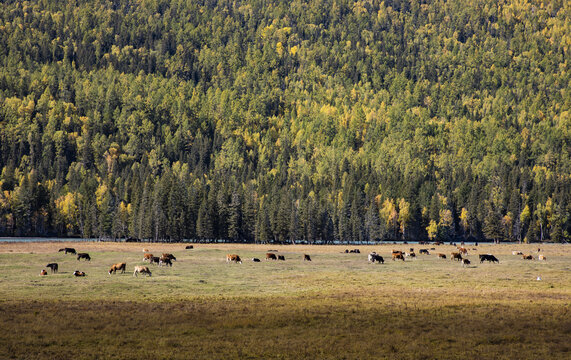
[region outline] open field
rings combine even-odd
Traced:
[[[344,254],[343,249],[357,246],[198,245],[192,250],[184,250],[183,244],[79,243],[0,243],[0,313],[7,329],[0,333],[0,359],[131,359],[147,357],[158,359],[222,358],[339,359],[379,358],[400,359],[453,359],[457,358],[542,359],[570,358],[571,345],[571,246],[540,245],[547,261],[526,261],[510,252],[517,250],[537,256],[537,245],[481,245],[468,255],[473,265],[465,268],[449,258],[452,246],[442,245],[428,255],[403,262],[390,260],[391,249],[428,248],[435,246],[401,245],[358,246],[362,254]],[[173,253],[177,259],[172,268],[150,266],[154,276],[133,278],[132,273],[134,265],[142,265],[143,246],[158,256],[164,252]],[[92,262],[77,261],[75,256],[56,252],[65,245],[90,254]],[[286,262],[264,261],[264,253],[273,248],[286,257]],[[127,262],[126,274],[107,275],[108,267],[117,262]],[[59,273],[41,277],[37,274],[50,262],[59,263]],[[479,263],[477,253],[492,253],[499,258],[500,264]],[[385,257],[385,264],[368,264],[366,254],[373,250]],[[226,264],[226,253],[240,254],[244,264]],[[74,269],[86,272],[86,278],[73,278]],[[446,253],[448,260],[437,259],[436,252]],[[313,262],[301,261],[304,253],[311,255]],[[255,256],[263,261],[254,264],[250,259]]]

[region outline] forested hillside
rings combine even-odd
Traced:
[[[453,0],[447,1],[252,0],[248,1],[85,0],[66,1],[44,0],[36,1],[3,1],[0,7],[0,236],[44,235],[155,239],[227,239],[237,241],[370,241],[399,239],[569,241],[571,236],[571,104],[570,85],[571,9],[568,1]]]

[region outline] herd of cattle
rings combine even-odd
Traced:
[[[147,249],[143,249],[143,262],[147,262],[161,266],[173,266],[173,262],[177,259],[170,253],[164,253],[160,256],[155,256]],[[470,260],[465,257],[468,255],[468,249],[463,246],[458,246],[456,251],[450,253],[450,259],[458,261],[465,267],[471,264]],[[413,259],[417,258],[414,248],[410,248],[409,251],[393,250],[391,254],[393,261],[398,260],[405,261],[406,258]],[[59,252],[76,255],[78,261],[82,260],[91,261],[91,258],[88,253],[79,253],[73,248],[61,248]],[[276,254],[277,250],[270,250],[265,255],[265,260],[280,261],[286,261],[285,256]],[[109,275],[114,274],[118,271],[123,274],[126,270],[126,262],[113,264],[108,271]],[[138,276],[138,274],[153,276],[148,266],[138,266],[134,268],[133,276]],[[499,263],[499,261],[493,254],[478,254],[480,263],[486,261],[494,263]],[[368,253],[368,261],[371,263],[384,263],[384,258],[375,252]],[[227,254],[226,258],[226,262],[242,263],[241,257],[236,254]],[[521,256],[525,260],[535,260],[534,256],[530,254],[525,254],[520,251],[513,251],[512,254],[516,256]],[[50,269],[53,274],[58,272],[58,263],[49,263],[45,266]],[[419,249],[419,255],[430,255],[436,248],[424,249]],[[87,276],[84,271],[75,270],[72,275],[79,277]],[[360,254],[360,249],[346,249],[343,253],[353,253]],[[443,253],[437,253],[438,259],[447,259],[447,255]],[[303,261],[311,261],[311,257],[307,254],[303,254]],[[546,257],[542,254],[538,254],[537,259],[545,261]],[[45,276],[49,273],[43,268],[40,273],[41,276]],[[259,258],[255,257],[251,259],[254,262],[261,262]],[[193,249],[192,245],[185,247],[185,249]],[[477,250],[475,247],[471,250]],[[538,253],[542,250],[538,249]]]

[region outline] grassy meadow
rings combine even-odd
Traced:
[[[6,328],[0,334],[0,359],[218,359],[222,358],[331,359],[385,358],[390,359],[449,359],[466,358],[521,359],[558,359],[571,357],[571,247],[563,245],[539,245],[548,261],[526,260],[511,254],[514,249],[537,256],[538,245],[484,244],[468,252],[472,265],[467,267],[449,259],[453,246],[440,245],[429,255],[418,256],[418,249],[436,246],[400,245],[357,246],[362,254],[347,254],[343,252],[349,246],[209,245],[197,244],[191,251],[181,244],[83,243],[0,243],[0,312]],[[143,265],[143,247],[154,254],[173,253],[177,259],[172,268],[151,266],[152,277],[132,277],[134,265]],[[418,259],[403,261],[390,261],[391,249],[408,250],[408,246],[416,248]],[[77,261],[75,256],[58,252],[61,247],[72,247],[91,256],[91,262]],[[499,264],[479,263],[477,253],[492,253],[501,260]],[[39,273],[50,261],[59,263],[59,273],[40,277]],[[108,275],[109,266],[118,262],[127,262],[126,274]],[[264,261],[265,253],[271,249],[286,257],[286,262]],[[366,254],[374,250],[385,258],[385,264],[369,264]],[[243,264],[225,263],[227,252],[242,256]],[[73,270],[85,271],[86,278],[74,278]],[[304,263],[302,254],[310,254],[313,261]],[[437,252],[446,253],[448,260],[437,259]],[[251,262],[252,257],[261,258],[261,263]]]

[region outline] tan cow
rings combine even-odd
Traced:
[[[242,263],[241,258],[240,259],[239,255],[233,254],[227,254],[227,263],[229,262]]]
[[[125,273],[126,267],[126,263],[125,262],[121,263],[113,264],[108,272],[110,274],[115,274],[118,269],[119,271],[120,269],[121,273]]]
[[[138,273],[144,274],[148,274],[148,275],[150,278],[152,274],[151,272],[147,266],[135,266],[133,276],[134,276],[138,277]]]

